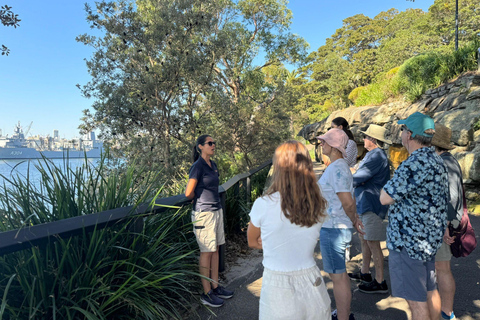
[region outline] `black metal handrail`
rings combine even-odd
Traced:
[[[153,208],[150,203],[144,203],[136,207],[131,206],[113,209],[105,211],[61,220],[22,228],[0,233],[0,256],[6,254],[30,248],[58,238],[64,238],[76,235],[96,229],[101,229],[112,226],[121,220],[126,219],[135,219],[146,213],[153,214],[161,213],[167,210],[172,206],[182,206],[186,204],[190,204],[191,200],[187,199],[184,194],[177,195],[165,198],[157,199]],[[225,207],[226,191],[241,181],[246,180],[247,197],[251,195],[250,184],[250,177],[259,171],[272,164],[271,159],[258,167],[247,172],[237,175],[230,179],[219,187],[219,192],[221,197],[223,209]],[[137,230],[142,227],[143,219],[137,219],[141,226],[137,226]],[[220,253],[223,261],[223,247]],[[221,270],[224,262],[221,262]]]

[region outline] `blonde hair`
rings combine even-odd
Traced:
[[[275,152],[273,160],[273,170],[272,183],[265,194],[269,196],[279,191],[280,195],[281,208],[284,215],[295,225],[310,227],[319,222],[323,222],[326,215],[325,212],[327,204],[320,191],[313,168],[313,164],[307,149],[303,144],[297,141],[288,141],[278,146]]]

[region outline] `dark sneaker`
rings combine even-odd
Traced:
[[[373,279],[371,273],[365,273],[357,272],[355,273],[348,273],[349,278],[352,280],[356,281],[371,282]]]
[[[338,320],[337,313],[337,309],[335,309],[332,313],[332,320]],[[349,320],[355,320],[354,314],[352,313],[350,313],[349,318]]]
[[[224,300],[223,300],[215,295],[211,289],[207,294],[202,293],[200,298],[200,302],[201,300],[202,304],[207,305],[211,307],[220,307],[224,304]]]
[[[378,283],[375,278],[373,281],[367,283],[363,283],[358,286],[360,292],[367,293],[388,293],[388,287],[385,280],[381,283]]]
[[[234,292],[232,291],[227,290],[223,287],[219,286],[217,288],[213,289],[213,293],[217,296],[223,299],[230,299],[234,294]]]

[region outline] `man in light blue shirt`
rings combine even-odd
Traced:
[[[388,287],[384,279],[384,256],[380,245],[380,241],[386,241],[386,223],[384,220],[389,206],[380,204],[380,191],[390,178],[390,171],[387,156],[383,149],[384,143],[391,144],[392,142],[385,138],[386,131],[383,127],[373,124],[368,127],[367,131],[361,131],[364,135],[364,145],[368,152],[353,175],[353,184],[355,191],[357,210],[365,227],[365,236],[360,236],[362,248],[362,267],[360,273],[349,273],[349,277],[353,280],[364,282],[359,285],[359,291],[366,293],[388,293]],[[373,279],[369,271],[371,259],[372,255],[375,269],[375,278]]]

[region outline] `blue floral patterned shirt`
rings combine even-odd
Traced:
[[[399,252],[404,248],[411,259],[426,261],[432,260],[442,243],[442,239],[446,225],[446,220],[448,205],[448,194],[449,190],[447,170],[441,158],[430,147],[423,147],[413,152],[396,170],[393,177],[384,187],[385,192],[396,201],[390,206],[388,214],[389,220],[387,231],[387,246],[389,250],[395,250]]]

